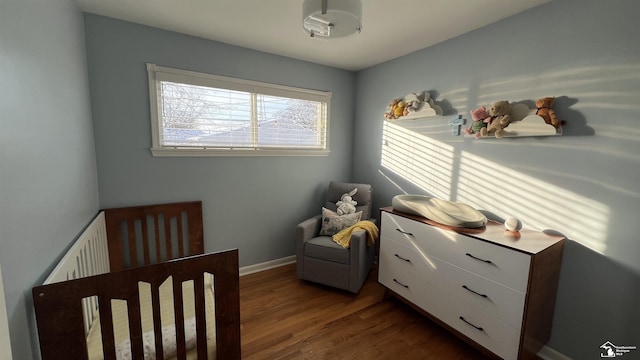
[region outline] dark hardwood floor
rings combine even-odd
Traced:
[[[295,263],[262,272],[243,276],[240,280],[242,350],[242,359],[368,359],[392,359],[396,360],[415,359],[488,359],[487,357],[392,296],[385,297],[384,288],[376,282],[377,270],[373,270],[361,291],[357,295],[297,279],[295,275]]]

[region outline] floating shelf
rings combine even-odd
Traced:
[[[423,119],[427,120],[431,118],[436,119],[441,119],[443,115],[439,114],[438,114],[436,110],[432,108],[429,108],[422,111],[413,112],[394,120],[387,120],[390,121],[410,120]]]
[[[503,138],[528,137],[539,137],[560,136],[563,132],[562,127],[556,128],[552,125],[545,123],[544,119],[539,115],[535,115],[536,109],[530,109],[526,104],[516,104],[512,106],[511,115],[512,121],[507,128],[504,129],[505,133]],[[418,120],[425,121],[446,121],[451,119],[454,115],[448,116],[443,116],[441,108],[437,105],[431,103],[425,102],[425,106],[420,110],[398,118],[393,120],[384,120],[391,123],[395,123],[409,127],[413,127],[414,121]],[[494,135],[476,138],[474,134],[469,135],[465,134],[464,137],[475,138],[480,140],[491,139],[497,139]],[[459,127],[462,133],[470,124],[468,119],[466,124]]]
[[[553,136],[558,136],[562,135],[562,127],[556,128],[549,124],[545,123],[544,119],[540,115],[535,115],[536,109],[530,109],[526,104],[517,104],[512,105],[511,116],[513,120],[504,130],[505,131],[504,138],[515,137],[530,137]],[[480,137],[476,139],[497,139],[492,134],[491,136]],[[475,137],[475,133],[466,137]]]
[[[418,101],[420,104],[416,111],[410,113],[406,115],[398,117],[397,119],[392,119],[387,121],[408,120],[420,119],[439,116],[443,115],[442,108],[434,102],[431,98],[429,93],[421,92],[423,93],[416,93],[408,94],[401,99],[406,104],[416,101]]]

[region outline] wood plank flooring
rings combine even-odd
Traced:
[[[392,359],[396,360],[427,359],[472,359],[485,360],[487,357],[403,303],[392,297],[385,297],[383,287],[376,282],[377,273],[374,268],[362,289],[357,295],[297,279],[295,275],[295,263],[262,272],[240,277],[242,356],[245,360],[258,359],[262,360],[279,359]]]

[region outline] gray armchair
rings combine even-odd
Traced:
[[[320,214],[297,225],[296,237],[297,249],[296,268],[298,278],[358,293],[369,273],[375,257],[377,245],[367,246],[367,232],[359,230],[353,232],[350,247],[346,249],[334,242],[331,236],[319,236],[322,218]],[[371,220],[372,202],[372,185],[364,184],[331,182],[328,187],[325,208],[336,211],[337,207],[336,202],[340,200],[341,196],[357,188],[357,193],[353,196],[353,200],[357,201],[356,211],[362,211],[362,220]]]

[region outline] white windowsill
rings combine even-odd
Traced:
[[[292,149],[232,149],[217,149],[195,148],[151,148],[152,155],[155,157],[213,157],[236,156],[254,157],[255,156],[329,156],[330,150]]]

